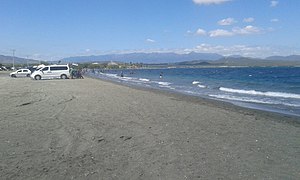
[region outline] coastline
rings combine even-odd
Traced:
[[[131,84],[120,82],[115,81],[108,79],[99,78],[87,75],[87,77],[97,80],[103,81],[114,84],[124,86],[135,89],[139,90],[150,91],[167,95],[171,95],[176,96],[191,102],[198,102],[198,103],[202,102],[211,103],[212,106],[215,106],[226,109],[230,107],[232,111],[233,110],[239,109],[241,111],[248,111],[253,114],[254,113],[264,114],[267,116],[275,116],[275,119],[286,119],[283,121],[291,121],[291,122],[295,121],[296,124],[300,122],[300,116],[296,114],[290,113],[283,111],[282,112],[264,108],[254,106],[244,105],[239,105],[236,103],[224,100],[194,95],[190,94],[186,94],[172,90],[164,89],[160,89],[153,87],[145,87],[138,85]]]
[[[139,87],[130,87],[98,79],[91,78],[68,80],[55,80],[35,81],[25,78],[15,79],[1,75],[0,80],[2,84],[0,91],[1,96],[5,97],[1,103],[1,145],[1,160],[0,175],[6,179],[23,179],[38,178],[49,179],[60,178],[118,179],[219,179],[299,179],[300,159],[299,151],[300,145],[299,118],[275,113],[243,108],[227,103],[158,90]]]

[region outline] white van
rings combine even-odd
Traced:
[[[69,70],[69,66],[67,65],[49,65],[33,72],[30,77],[33,79],[37,80],[44,79],[52,79],[56,78],[67,79],[70,75]]]

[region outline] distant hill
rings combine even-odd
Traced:
[[[222,64],[228,66],[300,66],[300,60],[283,60],[265,59],[254,58],[244,57],[240,57],[236,58],[232,57],[226,57],[214,62],[217,63]]]
[[[252,58],[239,56],[228,56],[230,57],[225,57],[215,61],[206,61],[200,60],[188,61],[173,63],[166,64],[166,66],[170,66],[181,67],[179,66],[189,67],[193,66],[198,67],[203,66],[201,67],[210,66],[300,66],[300,60],[296,61],[288,60],[290,61],[284,60],[269,60],[256,58]]]
[[[264,59],[268,60],[281,61],[300,61],[300,55],[291,55],[289,56],[271,56]]]
[[[300,66],[300,55],[282,56],[271,56],[264,59],[256,58],[245,57],[238,55],[234,55],[226,57],[218,54],[212,53],[200,53],[192,52],[187,54],[165,53],[140,53],[118,54],[113,54],[93,56],[82,56],[70,57],[62,59],[62,63],[67,63],[71,62],[75,63],[96,62],[106,63],[112,61],[120,63],[128,62],[137,63],[142,63],[150,65],[169,66]],[[11,65],[13,57],[9,56],[0,55],[0,64],[7,64]],[[27,64],[27,59],[23,58],[15,57],[15,64]],[[39,60],[28,59],[28,64],[35,64],[39,63]]]
[[[300,66],[300,55],[282,56],[271,56],[264,59],[256,58],[245,57],[238,55],[234,55],[226,57],[218,54],[212,53],[200,53],[192,52],[187,54],[165,53],[140,53],[118,54],[113,54],[93,56],[80,56],[70,57],[62,59],[62,62],[68,63],[71,62],[81,63],[88,62],[108,62],[106,61],[123,62],[142,63],[156,65],[163,65],[186,66],[207,66],[211,65],[222,66]]]
[[[95,56],[84,56],[70,57],[62,59],[62,62],[75,62],[79,63],[86,62],[92,62],[113,61],[125,62],[140,63],[170,63],[186,61],[200,60],[213,61],[214,61],[224,57],[223,56],[218,54],[210,53],[198,53],[192,52],[187,54],[165,53],[140,53],[118,54],[101,55]]]
[[[206,61],[196,60],[194,61],[188,61],[180,62],[172,64],[172,65],[179,66],[206,66],[217,65],[217,63],[208,62]]]
[[[167,66],[300,66],[300,55],[282,56],[274,56],[268,57],[264,59],[256,58],[245,57],[238,55],[234,55],[226,57],[222,56],[218,54],[210,53],[200,53],[192,52],[187,54],[165,53],[140,53],[118,54],[114,54],[94,56],[83,56],[71,57],[62,59],[62,62],[74,62],[78,63],[89,62],[104,62],[110,61],[119,62],[123,62],[142,63],[150,65]]]
[[[27,60],[29,64],[36,64],[40,62],[38,60],[28,59],[24,58],[14,57],[14,61],[16,65],[19,64],[27,64]],[[8,56],[0,55],[0,63],[3,64],[7,64],[12,65],[13,63],[13,58],[12,56]]]

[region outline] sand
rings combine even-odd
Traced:
[[[28,78],[11,78],[5,73],[0,73],[0,175],[1,179],[175,179],[300,179],[300,129],[299,118],[246,109],[223,103],[159,91],[134,88],[90,78],[81,79],[53,80],[47,80],[35,81]]]

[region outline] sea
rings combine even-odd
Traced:
[[[228,102],[239,106],[273,112],[296,116],[300,117],[300,67],[219,67],[217,68],[177,68],[155,69],[134,69],[112,70],[105,70],[95,69],[87,71],[87,75],[97,78],[103,79],[125,84],[131,86],[137,86],[175,92],[198,97],[211,99]]]

